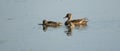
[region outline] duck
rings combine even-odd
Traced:
[[[61,26],[63,24],[61,22],[49,21],[48,21],[44,19],[43,22],[43,24],[38,24],[40,25],[53,27]]]
[[[87,24],[88,20],[86,17],[84,18],[79,19],[71,20],[72,18],[72,14],[71,13],[67,13],[65,17],[63,18],[68,18],[64,24],[67,25],[69,25],[71,21],[74,25],[83,25]]]

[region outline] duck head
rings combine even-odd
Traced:
[[[43,20],[43,24],[44,26],[47,22],[47,20]]]
[[[71,13],[67,13],[65,17],[63,18],[72,18],[72,14]]]

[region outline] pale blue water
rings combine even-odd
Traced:
[[[75,1],[71,0],[0,0],[0,51],[120,51],[120,5],[120,1],[118,0],[73,0]],[[82,18],[82,17],[86,17],[89,19],[88,26],[80,28],[81,29],[73,29],[71,36],[66,36],[68,35],[64,32],[67,30],[64,25],[58,28],[48,28],[46,32],[44,32],[42,26],[41,26],[37,24],[42,23],[43,18],[44,19],[56,21],[59,21],[63,23],[67,20],[62,18],[69,12],[73,14],[73,19]]]

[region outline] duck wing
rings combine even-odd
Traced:
[[[77,22],[84,21],[88,21],[88,19],[86,17],[84,18],[72,20],[70,21],[73,22]]]
[[[71,22],[79,22],[83,19],[74,19],[76,20],[71,20]]]
[[[49,24],[57,24],[57,22],[51,21],[46,22]]]

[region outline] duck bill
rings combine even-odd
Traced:
[[[62,18],[68,18],[66,16]]]
[[[37,24],[40,25],[44,25],[42,24]]]

